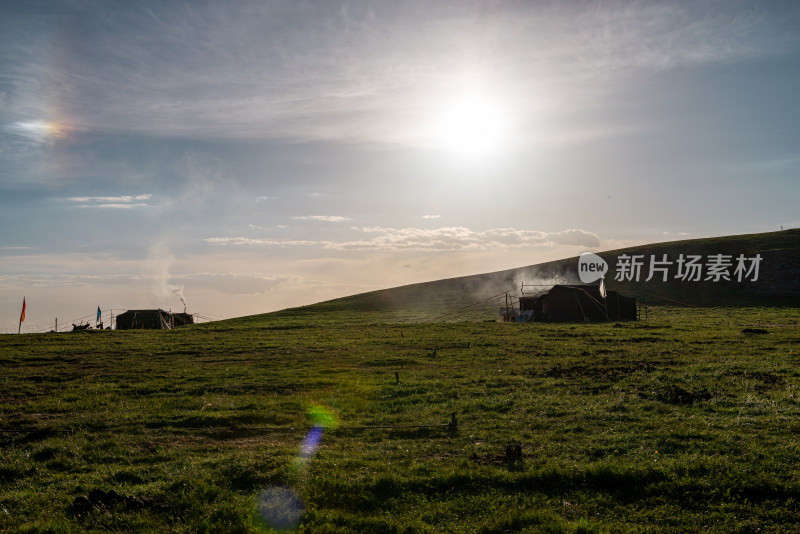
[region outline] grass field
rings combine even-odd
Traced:
[[[166,331],[127,331],[0,336],[0,532],[72,532],[93,531],[258,532],[295,524],[299,532],[800,532],[800,308],[690,308],[652,307],[647,322],[616,324],[384,323],[386,315],[309,308]],[[520,445],[521,457],[506,452],[508,445]]]

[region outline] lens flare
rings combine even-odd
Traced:
[[[259,494],[256,505],[257,516],[269,527],[278,531],[284,531],[293,529],[298,526],[302,519],[305,508],[303,501],[292,489],[284,487],[272,487],[266,489]],[[319,404],[311,404],[307,409],[307,414],[313,425],[299,447],[298,454],[293,460],[291,466],[291,472],[296,483],[302,482],[308,465],[315,454],[321,442],[325,429],[332,429],[338,427],[338,418],[332,410]]]
[[[314,426],[309,432],[301,445],[300,452],[301,457],[308,459],[314,455],[323,435],[323,428],[320,426]]]
[[[260,493],[257,499],[257,514],[264,522],[268,526],[278,531],[285,531],[293,529],[299,525],[305,510],[303,503],[295,494],[291,489],[283,487],[273,487],[266,489]]]
[[[338,419],[333,411],[323,406],[315,404],[311,404],[308,409],[308,414],[312,422],[315,426],[319,426],[325,429],[335,429],[338,425]]]

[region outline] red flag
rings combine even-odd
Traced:
[[[21,314],[20,319],[20,323],[25,321],[25,314],[26,308],[25,297],[23,300],[23,305]]]

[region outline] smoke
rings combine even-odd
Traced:
[[[183,304],[185,310],[187,306],[186,298],[183,293],[184,286],[177,286],[169,285],[172,295],[177,296]]]
[[[549,291],[554,285],[566,285],[571,283],[569,278],[563,274],[555,274],[547,276],[530,278],[528,277],[519,277],[515,279],[514,286],[519,292],[529,296]]]
[[[187,301],[184,292],[184,286],[172,284],[171,281],[172,277],[170,273],[174,261],[174,257],[168,245],[165,241],[161,240],[152,245],[148,253],[147,262],[153,273],[155,284],[155,291],[156,297],[160,300],[171,300],[177,297],[183,305],[185,310],[187,306]]]

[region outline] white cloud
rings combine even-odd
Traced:
[[[237,237],[210,237],[205,239],[205,241],[212,244],[229,245],[261,245],[286,247],[295,246],[308,246],[325,245],[325,242],[313,241],[291,240],[272,240],[255,238]]]
[[[95,208],[118,209],[129,209],[139,207],[146,207],[149,205],[142,203],[123,204],[113,203],[109,203],[105,204],[81,204],[76,207],[83,208]]]
[[[425,215],[421,218],[426,219],[437,219],[442,217],[443,216],[436,214],[438,215]]]
[[[555,244],[562,245],[580,246],[590,248],[596,248],[600,246],[600,242],[597,235],[580,229],[569,229],[558,232],[547,234],[548,240]]]
[[[134,196],[129,195],[121,196],[79,196],[66,198],[66,200],[75,202],[90,203],[128,203],[136,201],[148,200],[152,198],[152,194],[141,194]]]
[[[465,227],[442,227],[438,229],[366,227],[362,229],[365,233],[380,234],[371,239],[337,244],[337,248],[348,249],[367,249],[400,250],[404,249],[450,251],[485,250],[510,247],[568,245],[592,248],[600,245],[598,237],[594,234],[581,230],[573,229],[552,233],[511,228],[497,228],[484,231],[474,231]]]
[[[353,220],[351,218],[339,216],[313,215],[310,216],[297,216],[292,219],[299,220],[310,220],[314,221],[335,222],[340,222]]]
[[[419,251],[484,251],[496,249],[524,247],[528,246],[549,247],[560,245],[587,248],[596,248],[600,246],[598,235],[579,229],[570,229],[558,232],[546,232],[505,228],[499,228],[482,231],[474,231],[465,227],[444,227],[435,229],[407,228],[365,227],[360,230],[369,234],[378,234],[371,238],[349,241],[330,241],[257,239],[242,237],[206,237],[206,243],[228,245],[275,246],[285,247],[300,246],[316,246],[331,250],[392,251],[408,250]]]
[[[152,194],[139,194],[141,195],[107,196],[79,196],[69,197],[63,200],[79,203],[76,207],[81,208],[119,209],[128,209],[149,206],[145,201],[152,199]]]

